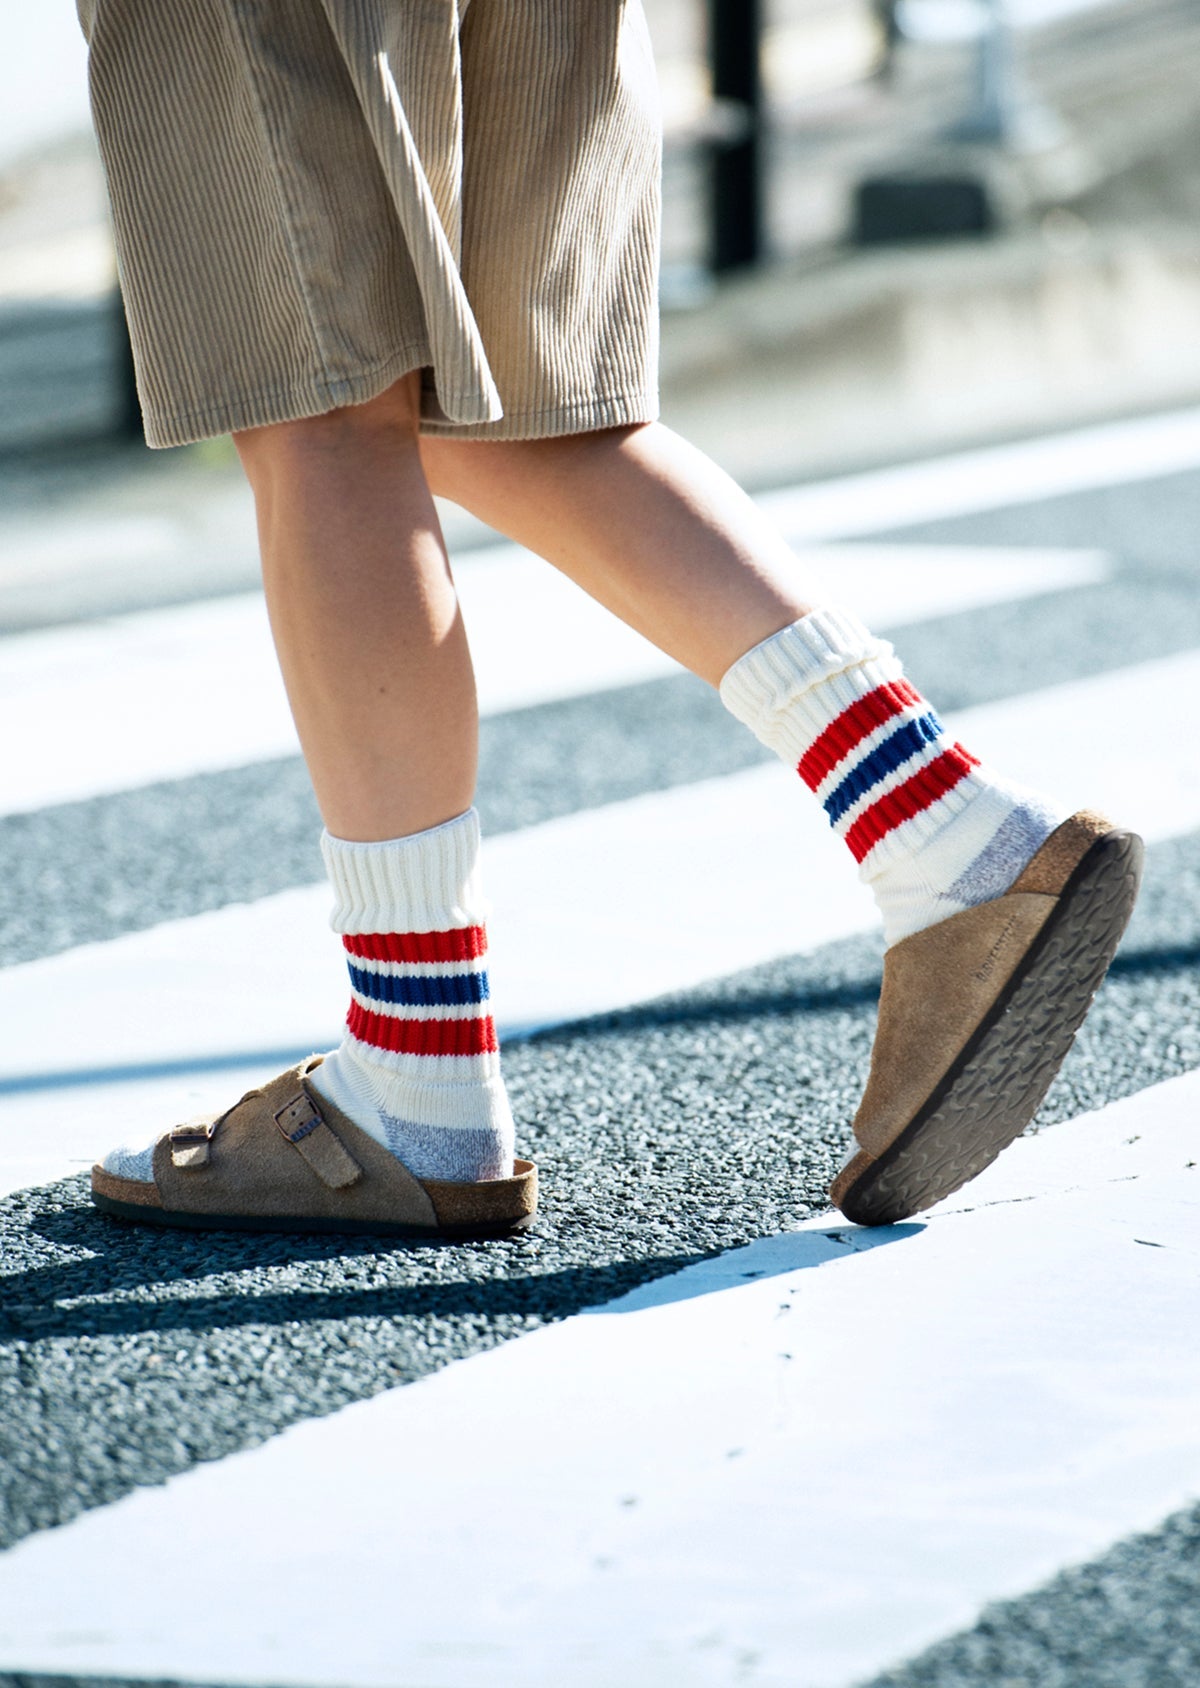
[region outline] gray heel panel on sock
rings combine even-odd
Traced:
[[[1061,817],[1041,805],[1023,802],[1009,814],[988,844],[949,889],[946,896],[963,905],[970,906],[995,899],[1006,892],[1060,822]]]

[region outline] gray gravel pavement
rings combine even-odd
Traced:
[[[1159,1530],[1131,1538],[1090,1563],[1066,1570],[1043,1588],[1020,1599],[989,1606],[973,1629],[942,1643],[904,1667],[880,1675],[862,1688],[1191,1688],[1200,1678],[1200,1507],[1176,1514]]]

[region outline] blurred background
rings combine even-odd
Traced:
[[[665,417],[756,489],[1188,401],[1200,390],[1200,7],[1173,0],[646,0],[660,71],[667,131],[663,284]],[[0,97],[0,521],[102,500],[109,538],[85,560],[68,538],[2,548],[0,623],[11,630],[87,612],[98,569],[107,574],[106,608],[191,592],[185,552],[203,551],[207,590],[249,583],[255,574],[247,507],[228,443],[157,455],[140,447],[98,161],[87,128],[86,59],[70,0],[35,9],[7,6]],[[161,510],[175,523],[176,567],[163,575]],[[454,542],[472,543],[471,525],[451,515]]]

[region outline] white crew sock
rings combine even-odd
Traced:
[[[468,1182],[512,1176],[514,1128],[501,1071],[486,968],[485,904],[479,879],[479,819],[473,808],[457,819],[416,835],[379,843],[353,843],[323,834],[322,850],[336,899],[331,924],[344,938],[353,995],[342,1044],[310,1075],[310,1083],[421,1178]]]
[[[970,907],[1003,894],[1066,814],[1043,798],[995,776],[959,744],[946,745],[938,716],[905,678],[890,644],[874,637],[853,615],[834,609],[817,610],[753,648],[727,671],[719,687],[724,704],[800,775],[822,803],[834,827],[846,841],[881,910],[888,945]]]

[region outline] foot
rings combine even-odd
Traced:
[[[830,1189],[832,1200],[850,1220],[869,1225],[895,1223],[940,1201],[982,1171],[1028,1126],[1073,1042],[1132,912],[1141,873],[1142,841],[1097,815],[1085,811],[1067,818],[1049,837],[1006,892],[903,939],[886,952],[877,1031],[868,1084],[854,1122],[855,1149]]]
[[[113,1217],[164,1226],[209,1230],[359,1233],[419,1237],[499,1236],[527,1228],[536,1212],[537,1174],[531,1162],[511,1160],[505,1176],[476,1181],[450,1181],[420,1177],[319,1093],[312,1080],[323,1059],[316,1055],[258,1089],[251,1090],[224,1114],[195,1119],[170,1129],[145,1151],[116,1150],[92,1170],[92,1196],[96,1206]]]

